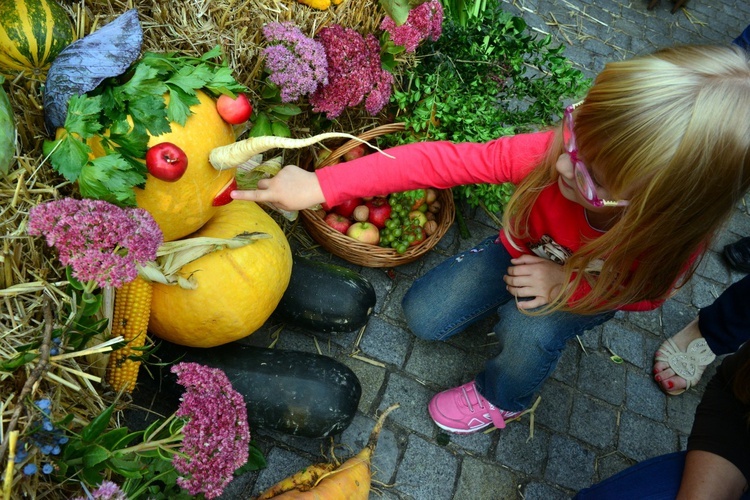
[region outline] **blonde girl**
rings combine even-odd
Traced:
[[[569,339],[612,318],[617,310],[639,311],[656,308],[693,273],[699,255],[750,185],[750,70],[746,54],[736,47],[682,46],[606,66],[579,107],[567,107],[561,126],[545,131],[500,138],[483,144],[436,142],[417,143],[388,150],[392,158],[377,154],[310,173],[290,165],[275,177],[260,182],[257,191],[234,191],[234,199],[269,202],[290,210],[305,208],[324,201],[333,206],[351,198],[427,187],[446,188],[462,184],[512,182],[519,186],[507,209],[502,232],[437,266],[415,281],[402,303],[407,324],[414,334],[426,340],[445,340],[479,320],[497,313],[499,319],[494,329],[502,349],[471,382],[438,393],[429,404],[430,415],[440,428],[464,435],[492,425],[503,428],[506,420],[525,410],[554,368]]]

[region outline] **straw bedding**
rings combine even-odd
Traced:
[[[5,87],[14,109],[17,127],[16,148],[17,159],[8,175],[0,178],[0,230],[2,234],[0,249],[0,361],[11,359],[26,345],[34,342],[41,343],[41,353],[48,347],[53,330],[63,327],[66,320],[63,311],[70,311],[63,268],[41,239],[27,236],[28,211],[38,203],[66,196],[76,196],[75,187],[53,172],[43,157],[42,144],[47,135],[44,127],[42,101],[43,79],[8,75]],[[238,81],[248,86],[256,99],[263,68],[259,53],[262,46],[261,26],[272,21],[293,21],[309,36],[327,24],[338,23],[365,33],[374,32],[383,17],[376,0],[350,0],[325,11],[315,10],[291,0],[266,0],[112,1],[69,2],[60,0],[74,20],[79,37],[92,32],[130,8],[137,8],[144,31],[143,50],[201,55],[217,45],[222,47]],[[34,411],[29,402],[46,397],[52,400],[57,419],[71,412],[80,425],[88,422],[115,399],[115,395],[104,391],[96,381],[85,377],[84,373],[99,373],[96,368],[87,365],[85,356],[66,359],[53,358],[45,370],[34,370],[44,356],[12,373],[0,371],[0,437],[3,443],[0,453],[0,463],[5,470],[8,455],[7,436],[12,427],[22,432],[29,427]],[[39,474],[26,477],[15,473],[12,488],[14,498],[22,496],[56,498],[66,494]],[[357,110],[349,110],[332,125],[336,130],[355,133],[379,123],[377,118]],[[303,103],[303,114],[290,123],[294,136],[305,136],[309,115]],[[286,158],[290,163],[300,158]]]

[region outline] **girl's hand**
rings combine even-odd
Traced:
[[[518,309],[533,309],[549,303],[559,292],[564,280],[564,274],[562,265],[553,262],[533,255],[523,255],[519,258],[511,259],[512,266],[508,268],[507,274],[503,278],[509,292],[517,298],[531,297],[531,300],[517,301]]]
[[[303,210],[326,201],[316,175],[293,165],[283,167],[274,177],[259,180],[257,190],[239,190],[231,192],[231,198],[238,200],[271,203],[281,209],[288,211]]]

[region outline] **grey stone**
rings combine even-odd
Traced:
[[[590,398],[584,395],[577,395],[574,400],[573,410],[570,421],[570,434],[587,443],[598,448],[610,446],[614,443],[619,409],[608,404]]]
[[[362,391],[358,408],[362,413],[369,414],[383,385],[386,374],[386,369],[348,356],[345,356],[340,360],[349,367],[355,374],[359,380]]]
[[[572,495],[570,493],[541,482],[531,482],[525,487],[523,499],[526,500],[563,500],[570,499]]]
[[[399,455],[399,449],[397,440],[393,432],[387,429],[387,420],[378,438],[375,452],[372,459],[372,467],[373,479],[388,484],[392,479],[396,468]],[[356,415],[350,426],[340,435],[340,443],[344,450],[337,450],[337,454],[345,456],[339,460],[343,461],[356,454],[366,446],[376,421],[361,415]]]
[[[506,469],[496,464],[489,464],[472,457],[468,456],[463,459],[457,487],[454,498],[473,499],[502,500],[514,498],[516,494],[516,487],[517,481],[512,473]]]
[[[580,346],[576,339],[571,340],[563,351],[556,367],[551,375],[551,378],[565,383],[569,385],[574,385],[577,379],[580,351]]]
[[[653,379],[649,376],[640,371],[629,369],[627,372],[626,389],[626,405],[629,410],[633,412],[650,418],[658,422],[664,422],[665,418],[666,396],[661,392]]]
[[[445,389],[462,384],[473,379],[482,369],[485,360],[483,356],[468,353],[442,342],[430,342],[415,338],[414,346],[405,366],[405,370],[416,377],[435,386]]]
[[[548,461],[544,476],[545,480],[573,490],[578,490],[588,485],[594,475],[595,453],[578,442],[566,436],[555,434],[550,439]]]
[[[595,352],[581,357],[581,365],[578,383],[579,389],[598,398],[615,405],[619,405],[624,400],[625,374],[625,367],[621,364],[617,364],[611,360],[609,355],[599,352]]]
[[[696,409],[700,401],[700,395],[693,391],[688,391],[678,396],[667,398],[667,422],[669,426],[684,434],[689,434],[692,428]]]
[[[427,411],[427,405],[435,392],[414,380],[392,372],[389,378],[386,388],[381,400],[379,411],[383,410],[394,403],[399,403],[400,407],[391,414],[389,420],[423,435],[431,435],[435,426]]]
[[[609,321],[603,325],[604,329],[602,337],[602,344],[608,351],[637,366],[644,367],[646,362],[643,355],[643,333],[619,321]]]
[[[397,473],[395,483],[398,490],[418,498],[438,500],[442,499],[451,500],[453,496],[454,483],[458,472],[458,459],[445,449],[435,445],[415,435],[411,435],[402,461]]]
[[[522,422],[511,422],[501,432],[496,450],[495,457],[498,462],[513,469],[535,477],[541,476],[544,464],[547,459],[547,455],[549,440],[549,433],[540,427],[534,429],[533,439],[530,439],[530,428]]]
[[[281,480],[292,475],[312,463],[309,459],[303,457],[295,453],[282,448],[274,447],[265,456],[267,464],[273,464],[261,470],[258,478],[253,488],[252,495],[256,496]]]
[[[618,450],[628,457],[640,461],[674,451],[677,445],[677,433],[665,425],[626,411],[621,415]]]
[[[402,328],[387,322],[377,317],[374,317],[369,320],[365,331],[359,346],[365,356],[373,358],[380,361],[402,367],[405,361],[409,345],[413,339],[413,335]]]
[[[596,470],[597,472],[595,481],[592,483],[596,483],[606,479],[637,463],[633,460],[629,459],[618,453],[607,453],[606,455],[598,457],[596,461]]]
[[[573,390],[569,387],[555,381],[549,381],[544,384],[540,393],[541,401],[535,412],[535,422],[559,433],[564,433],[568,431],[570,423],[570,415],[573,404]]]

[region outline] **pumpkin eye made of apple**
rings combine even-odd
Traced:
[[[156,178],[166,182],[174,182],[180,179],[186,171],[188,166],[188,159],[186,153],[180,148],[174,144],[169,142],[164,142],[153,146],[146,151],[146,166],[149,173]]]

